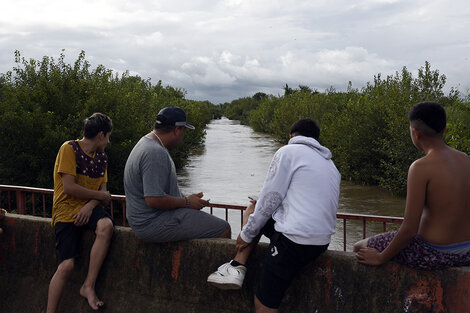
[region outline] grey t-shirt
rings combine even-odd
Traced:
[[[159,216],[165,211],[149,207],[145,201],[145,197],[152,196],[163,196],[168,195],[178,197],[182,196],[178,185],[175,166],[167,150],[156,141],[146,137],[142,137],[132,150],[127,160],[124,171],[124,186],[126,198],[126,216],[130,225],[135,231],[140,229],[143,230]]]

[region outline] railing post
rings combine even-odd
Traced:
[[[113,204],[113,200],[110,200],[110,206],[111,216],[114,220],[114,211]]]
[[[9,190],[8,192],[8,206],[10,213],[11,211],[11,194]]]
[[[34,193],[32,193],[32,214],[34,217],[35,213],[35,200]]]
[[[46,213],[45,198],[45,194],[42,194],[42,198],[43,210],[43,217],[46,217]]]
[[[126,224],[126,204],[125,200],[123,201],[122,202],[122,206],[123,218],[123,222],[122,224],[125,228]]]
[[[363,217],[363,239],[367,238],[366,237],[366,219],[367,218]]]
[[[17,213],[20,214],[26,214],[26,193],[23,191],[16,191],[16,205]]]

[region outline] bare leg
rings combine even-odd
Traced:
[[[264,306],[258,299],[255,294],[254,299],[256,313],[278,313],[279,311],[278,309],[274,309]]]
[[[363,248],[367,248],[367,246],[369,238],[365,238],[355,243],[353,247],[353,252],[357,252],[361,249]]]
[[[80,295],[88,300],[89,305],[93,310],[97,310],[105,304],[100,300],[98,298],[95,292],[95,286],[96,280],[104,260],[107,254],[114,228],[112,222],[109,218],[103,218],[98,221],[96,231],[96,237],[90,253],[90,261],[88,274],[80,290]]]
[[[73,271],[74,267],[74,259],[68,259],[61,262],[58,267],[55,273],[50,282],[48,294],[47,313],[55,313],[57,309],[58,304],[68,279]]]

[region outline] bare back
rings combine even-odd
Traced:
[[[425,205],[421,218],[418,234],[424,239],[435,244],[442,245],[470,241],[470,159],[466,154],[446,146],[446,148],[435,151],[416,161],[419,164],[420,170],[427,178]]]

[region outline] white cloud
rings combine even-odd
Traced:
[[[140,35],[136,35],[135,38],[135,43],[139,46],[158,46],[164,43],[164,36],[159,32],[152,32],[152,33]]]
[[[463,91],[470,88],[468,49],[470,45],[470,4],[463,0],[448,2],[433,0],[406,1],[402,0],[317,1],[273,0],[244,1],[238,0],[215,1],[165,0],[160,1],[138,0],[131,2],[120,0],[79,0],[71,2],[35,0],[19,0],[4,3],[0,12],[0,73],[13,68],[13,51],[19,49],[24,57],[39,59],[46,55],[57,57],[65,47],[66,61],[73,62],[81,50],[86,50],[86,57],[94,66],[101,64],[120,73],[128,70],[156,82],[160,80],[175,87],[187,89],[187,98],[208,99],[217,103],[253,94],[257,91],[281,92],[285,83],[294,86],[300,84],[321,90],[332,85],[338,89],[345,89],[349,80],[354,86],[361,87],[377,73],[392,74],[404,66],[413,71],[423,66],[426,60],[448,77],[449,86],[460,85]]]

